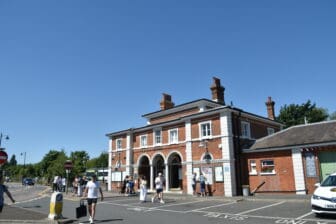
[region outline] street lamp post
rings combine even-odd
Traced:
[[[26,157],[26,152],[22,152],[21,155],[22,156],[23,154],[24,158],[24,162],[23,165],[25,169]]]
[[[3,137],[5,140],[9,140],[9,136],[7,135],[2,134],[4,133],[0,133],[0,149],[3,150],[1,147],[2,139]]]

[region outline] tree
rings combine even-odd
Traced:
[[[106,152],[102,152],[98,158],[97,157],[96,163],[96,167],[108,167],[108,153]]]
[[[334,112],[329,115],[329,119],[332,120],[336,120],[336,111]]]
[[[16,156],[14,155],[13,154],[9,162],[9,166],[16,166],[17,164]]]
[[[64,150],[59,151],[55,150],[51,150],[46,154],[42,160],[39,165],[40,167],[40,173],[43,173],[43,177],[47,177],[48,182],[52,180],[52,178],[56,175],[61,176],[59,175],[64,175],[65,171],[64,166],[65,161],[68,159],[64,151]]]
[[[278,118],[277,116],[277,120],[285,125],[285,129],[291,126],[307,123],[305,122],[312,123],[317,122],[324,121],[328,118],[328,114],[326,109],[316,107],[316,103],[312,104],[310,100],[306,101],[308,102],[301,104],[303,105],[293,104],[288,105],[290,106],[284,105],[284,106],[280,108],[280,112]]]
[[[85,172],[87,166],[87,162],[90,158],[87,152],[83,150],[81,151],[77,151],[71,152],[70,159],[73,163],[73,167],[72,172],[73,175],[79,175]]]

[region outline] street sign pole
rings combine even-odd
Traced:
[[[68,194],[69,178],[69,172],[70,174],[72,167],[73,169],[73,165],[71,160],[67,160],[64,164],[64,167],[66,171],[66,177],[67,175],[66,182],[66,194]]]

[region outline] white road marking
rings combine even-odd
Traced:
[[[128,209],[130,210],[142,212],[160,211],[184,214],[186,213],[193,212],[197,213],[210,214],[215,213],[219,215],[225,216],[240,217],[245,219],[248,218],[255,218],[272,220],[289,223],[297,223],[301,221],[309,221],[313,222],[317,224],[334,223],[336,223],[336,220],[322,220],[311,218],[304,219],[303,217],[307,216],[311,213],[310,212],[297,218],[291,217],[280,217],[272,216],[250,215],[246,215],[243,213],[247,213],[253,211],[249,210],[238,214],[225,213],[217,212],[201,211],[204,209],[223,206],[238,203],[236,202],[232,202],[205,207],[188,211],[180,211],[164,209],[161,209],[160,206],[155,208],[147,207],[135,206],[128,204],[122,204],[110,202],[103,202],[101,203],[114,205],[124,207],[129,207]],[[253,210],[260,210],[260,209],[278,205],[283,203],[286,201],[282,201],[277,203],[259,208]]]
[[[285,203],[285,201],[283,201],[269,205],[261,207],[254,209],[249,210],[239,213],[236,214],[238,215],[246,214],[248,213],[259,210],[266,208],[267,208],[278,205]]]
[[[314,213],[311,211],[310,212],[296,218],[297,219],[301,219]]]
[[[206,209],[211,208],[224,206],[234,204],[238,202],[229,202],[227,203],[219,204],[217,205],[209,206],[197,209],[190,210],[185,212],[185,213],[192,212],[196,212]]]

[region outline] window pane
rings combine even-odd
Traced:
[[[160,130],[156,130],[155,133],[155,144],[160,144],[161,142],[161,131]]]
[[[210,123],[203,123],[205,124],[201,124],[201,137],[204,137],[211,136],[211,128]]]

